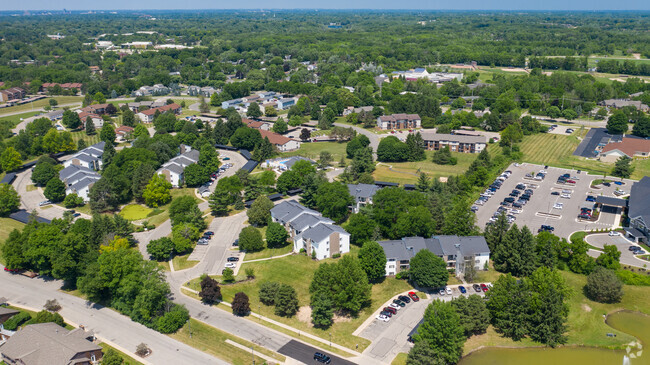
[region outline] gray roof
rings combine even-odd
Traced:
[[[283,163],[288,169],[292,169],[290,168],[297,162],[303,160],[307,161],[313,164],[316,163],[312,160],[301,156],[292,156]]]
[[[622,141],[622,135],[612,135],[607,132],[606,128],[591,128],[582,141],[573,153],[574,156],[579,156],[588,158],[592,158],[598,155],[597,148],[600,145],[605,145],[611,142],[618,142]]]
[[[53,323],[30,324],[12,335],[2,347],[2,355],[15,360],[19,360],[26,364],[35,365],[66,364],[74,363],[71,360],[80,353],[102,350],[100,347],[85,339],[85,333],[78,329],[70,331]]]
[[[165,170],[165,169],[175,173],[179,175],[183,173],[184,172],[184,168],[181,165],[174,162],[171,163],[167,163],[161,167],[162,168],[157,171]]]
[[[79,152],[79,153],[73,156],[73,158],[79,159],[79,160],[87,162],[93,162],[97,160],[97,158],[84,152]]]
[[[7,173],[0,182],[0,184],[12,184],[13,182],[16,178],[16,173],[10,172],[12,173]]]
[[[320,242],[331,235],[332,233],[337,232],[343,234],[350,235],[344,229],[339,226],[331,224],[321,223],[317,225],[306,230],[302,235],[303,238],[312,240],[314,242]]]
[[[600,204],[618,207],[626,207],[628,203],[628,200],[619,198],[604,196],[597,196],[596,199],[596,203],[600,203]]]
[[[457,236],[434,236],[433,239],[439,242],[444,255],[456,255],[458,249],[454,246],[459,245],[460,252],[464,256],[472,256],[477,254],[490,253],[488,246],[483,236]]]
[[[75,165],[71,165],[59,171],[59,177],[62,181],[66,182],[75,175],[80,174],[84,176],[99,176],[95,171],[90,169],[83,166]],[[78,178],[81,179],[82,177]]]
[[[369,198],[373,196],[380,188],[379,186],[372,184],[349,184],[347,185],[350,195],[354,197],[357,202],[361,198]]]
[[[445,134],[429,132],[421,132],[422,137],[424,141],[438,141],[440,142],[444,141],[464,143],[487,143],[487,137],[482,135],[480,136],[455,135],[449,134]]]
[[[646,225],[650,224],[650,177],[646,176],[632,186],[629,201],[628,215],[631,219],[640,218],[643,220]]]
[[[74,183],[70,188],[77,192],[81,191],[83,189],[101,179],[100,178],[99,176],[85,176],[85,177]]]
[[[0,316],[7,315],[12,315],[17,314],[20,312],[17,310],[0,306]]]
[[[308,213],[303,211],[302,213],[292,220],[290,221],[289,225],[294,229],[298,231],[302,231],[306,228],[315,226],[321,223],[333,224],[334,222],[327,218]]]
[[[462,256],[469,256],[486,253],[491,253],[483,236],[463,236],[463,237],[452,235],[454,236],[435,236],[431,238],[415,237],[406,237],[399,240],[383,241],[379,242],[388,258],[399,260],[409,260],[422,249],[427,249],[439,257],[452,256],[456,256],[458,250],[456,246],[458,243]]]
[[[289,201],[284,201],[276,205],[270,210],[271,216],[281,223],[284,224],[291,221],[299,216],[304,213],[308,213],[317,216],[321,214],[316,211],[312,210],[303,206],[299,203],[292,200],[287,200]]]

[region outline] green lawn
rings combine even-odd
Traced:
[[[391,365],[406,365],[407,353],[398,353],[391,363]]]
[[[279,248],[266,248],[263,250],[256,252],[246,253],[244,260],[245,261],[273,257],[283,255],[292,252],[293,247],[291,243]]]
[[[190,254],[185,254],[187,255],[177,256],[173,257],[172,262],[173,262],[174,270],[181,270],[190,268],[195,266],[200,262],[198,261],[188,261],[188,258]]]
[[[22,230],[24,228],[25,224],[19,222],[9,218],[0,218],[0,249],[11,232],[15,229]],[[0,263],[5,264],[5,262],[1,254],[1,249],[0,251]]]
[[[36,115],[42,113],[39,111],[31,111],[29,112],[24,113],[8,116],[0,116],[0,120],[7,121],[11,122],[14,126],[18,124],[21,120],[21,119],[25,119]]]
[[[369,341],[363,338],[352,335],[356,328],[381,305],[394,295],[413,288],[405,281],[387,277],[384,282],[374,285],[372,289],[372,302],[370,306],[362,310],[357,318],[348,318],[334,323],[330,329],[326,330],[313,328],[310,323],[310,318],[305,316],[304,321],[299,319],[300,313],[290,319],[274,315],[274,307],[261,304],[259,300],[259,286],[265,281],[275,281],[290,285],[296,289],[301,307],[309,307],[309,287],[314,272],[321,262],[332,262],[336,259],[315,261],[305,255],[293,255],[277,259],[243,264],[236,279],[241,280],[245,279],[245,268],[254,268],[256,279],[232,285],[221,285],[221,291],[224,301],[231,302],[235,293],[242,291],[249,296],[251,310],[277,321],[326,339],[331,335],[332,341],[354,350],[358,343],[360,352],[369,345]],[[187,286],[197,291],[199,278],[192,280]],[[353,247],[353,255],[357,254],[359,248]]]
[[[313,160],[318,160],[321,151],[329,151],[333,156],[333,163],[337,165],[341,158],[346,156],[346,143],[332,142],[312,142],[310,143],[302,143],[300,149],[290,152],[282,153],[282,156],[294,156],[298,155],[309,158]]]
[[[93,135],[87,135],[84,129],[79,131],[71,132],[73,140],[74,140],[76,144],[79,140],[83,139],[85,141],[86,145],[86,146],[90,146],[100,142],[99,131]]]
[[[138,220],[146,218],[153,210],[153,209],[137,204],[131,204],[126,206],[120,211],[119,215],[128,220]]]
[[[143,365],[143,363],[142,363],[119,350],[103,342],[98,344],[102,349],[104,353],[104,354],[110,349],[114,350],[115,351],[125,360],[123,364],[124,365]]]
[[[199,350],[219,358],[232,364],[239,365],[250,364],[253,359],[253,355],[250,350],[245,350],[225,342],[230,340],[249,348],[253,347],[255,353],[260,353],[278,360],[278,362],[284,362],[286,358],[281,355],[215,328],[197,320],[190,319],[190,322],[174,334],[168,335],[172,338],[187,344]],[[264,364],[265,360],[256,355],[254,360],[256,364]]]
[[[160,213],[148,218],[147,221],[151,224],[157,226],[169,219],[169,214],[168,210],[171,202],[163,206],[159,207]],[[202,202],[195,196],[194,192],[195,188],[181,188],[179,189],[172,189],[171,192],[172,200],[177,197],[186,196],[193,196],[198,203]]]
[[[49,98],[44,98],[31,103],[22,104],[6,108],[3,108],[0,112],[4,114],[9,113],[33,111],[31,110],[35,109],[39,109],[49,105]],[[57,100],[59,105],[69,104],[77,102],[81,104],[83,97],[79,96],[57,96],[53,99]]]
[[[412,184],[417,182],[420,172],[424,172],[431,178],[447,177],[464,173],[478,155],[475,154],[452,152],[452,155],[458,159],[457,165],[437,165],[431,161],[434,151],[426,151],[426,159],[422,161],[394,163],[393,162],[379,163],[374,171],[373,176],[377,181],[387,181]],[[392,169],[388,166],[392,166]]]

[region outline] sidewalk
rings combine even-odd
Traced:
[[[292,255],[293,253],[294,252],[290,252],[282,255],[274,256],[267,258],[258,259],[242,261],[242,264],[247,263],[254,262],[265,261],[280,258]]]

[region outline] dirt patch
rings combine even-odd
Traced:
[[[302,306],[297,313],[296,316],[297,319],[302,322],[307,323],[311,326],[312,326],[311,319],[311,307],[309,306]]]
[[[641,59],[641,54],[639,53],[632,53],[632,56],[636,59]]]
[[[585,304],[582,304],[582,309],[586,312],[591,312],[592,310],[592,309],[589,305]]]
[[[335,313],[334,312],[333,318],[333,322],[336,323],[346,322],[350,322],[352,319],[349,315],[343,315]]]

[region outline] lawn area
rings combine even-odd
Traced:
[[[103,350],[104,354],[110,349],[112,349],[118,353],[125,360],[123,364],[126,365],[142,365],[144,364],[140,362],[126,354],[115,348],[103,342],[98,344]]]
[[[568,338],[567,345],[597,346],[611,348],[622,348],[634,338],[609,326],[604,322],[603,315],[612,313],[623,309],[650,314],[650,303],[647,299],[650,295],[650,287],[624,285],[624,295],[620,303],[610,304],[597,303],[587,299],[583,293],[583,288],[586,283],[586,276],[576,274],[562,270],[562,274],[571,290],[572,294],[568,302],[569,306],[568,329],[567,334]],[[490,326],[485,334],[471,337],[465,344],[464,354],[481,346],[496,346],[517,347],[540,346],[528,339],[516,342],[501,336]],[[617,337],[607,337],[605,333],[615,333]]]
[[[168,210],[171,202],[163,206],[159,207],[160,213],[152,216],[146,220],[151,224],[157,226],[169,219],[169,215]],[[172,199],[183,196],[193,196],[198,203],[202,202],[195,196],[194,192],[195,188],[181,188],[179,189],[172,189],[171,192]]]
[[[290,152],[282,153],[282,157],[294,156],[298,155],[309,158],[313,160],[318,160],[321,151],[329,151],[333,156],[333,163],[338,164],[342,157],[346,157],[346,143],[332,142],[313,142],[309,143],[301,143],[300,149]]]
[[[18,124],[21,120],[21,118],[24,119],[34,116],[41,113],[40,111],[31,111],[29,112],[7,116],[0,116],[0,120],[7,121],[11,122],[14,126]]]
[[[15,229],[22,230],[25,224],[19,222],[9,218],[0,218],[0,249],[4,244],[10,233]],[[1,254],[1,249],[0,251],[0,263],[5,264],[5,262]]]
[[[12,113],[24,111],[26,112],[35,109],[39,109],[49,105],[49,97],[47,98],[41,99],[33,102],[14,106],[2,109],[1,113]],[[57,96],[53,99],[57,100],[59,105],[71,104],[77,102],[81,104],[83,97],[79,96]]]
[[[229,334],[218,329],[196,320],[190,318],[190,321],[176,333],[169,335],[172,338],[187,344],[199,350],[236,365],[250,364],[252,357],[251,350],[247,351],[225,342],[228,340],[241,344],[250,349],[252,345],[254,351],[276,359],[282,362],[287,358],[281,355]],[[254,363],[261,364],[265,363],[265,360],[255,355]]]
[[[391,363],[391,365],[406,365],[406,362],[408,354],[406,353],[398,353]]]
[[[173,264],[175,270],[181,270],[190,268],[195,266],[200,262],[198,261],[188,261],[188,258],[190,254],[186,254],[186,255],[179,256],[175,256],[172,260]]]
[[[85,131],[86,130],[79,130],[81,131],[71,132],[73,140],[74,140],[76,144],[79,140],[83,139],[85,141],[86,145],[86,146],[90,146],[100,142],[99,131],[93,135],[87,135]]]
[[[245,258],[244,256],[244,261],[266,258],[278,256],[292,252],[292,244],[288,244],[283,247],[277,248],[266,248],[260,251],[256,252],[246,253]]]
[[[131,204],[124,207],[119,213],[119,215],[128,220],[138,220],[146,218],[153,210],[153,209],[137,204]]]
[[[378,164],[373,174],[374,178],[379,181],[387,181],[411,184],[417,183],[420,172],[424,172],[432,178],[447,177],[464,173],[474,160],[478,154],[452,152],[452,155],[458,159],[458,165],[438,165],[430,161],[435,151],[426,151],[427,158],[423,161],[394,163],[390,162]],[[389,166],[392,166],[392,170]]]
[[[249,296],[252,311],[305,332],[311,333],[324,339],[329,339],[330,332],[332,341],[352,349],[358,344],[360,353],[369,345],[369,341],[363,338],[351,335],[359,325],[378,308],[394,295],[413,288],[406,281],[388,278],[383,282],[372,286],[371,305],[362,310],[357,318],[348,318],[337,321],[327,330],[313,328],[310,323],[310,317],[301,322],[299,313],[291,319],[274,315],[274,307],[261,304],[259,300],[259,287],[263,282],[274,281],[291,285],[297,291],[300,307],[309,307],[309,287],[314,272],[321,262],[334,262],[334,259],[315,261],[305,255],[293,255],[277,259],[243,264],[236,279],[241,280],[245,279],[245,269],[250,267],[255,270],[256,279],[236,284],[220,286],[224,301],[231,302],[235,293],[242,291]],[[197,291],[199,278],[192,280],[187,286]],[[356,255],[359,249],[353,246],[351,254]]]

